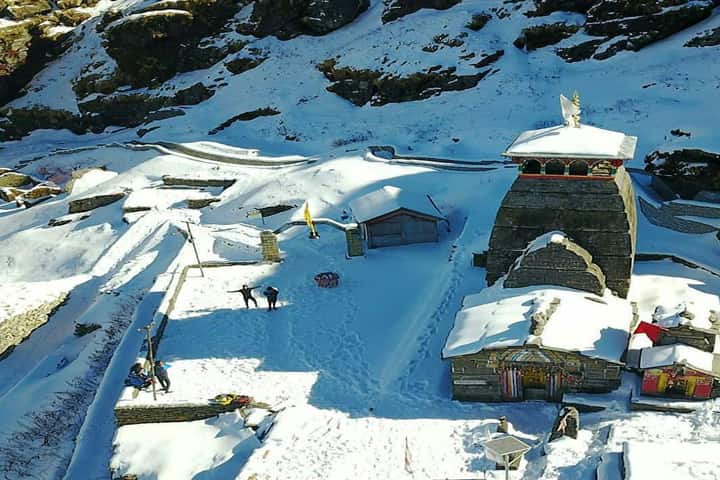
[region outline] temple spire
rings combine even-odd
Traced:
[[[560,100],[562,115],[566,126],[579,127],[580,125],[580,115],[581,111],[580,106],[580,96],[576,90],[573,95],[572,101],[570,100],[562,94],[560,96]]]

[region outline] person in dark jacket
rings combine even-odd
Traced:
[[[165,364],[161,360],[157,360],[154,366],[154,370],[155,376],[163,389],[168,394],[170,386],[171,383],[167,371]]]
[[[277,310],[276,304],[279,292],[279,290],[272,286],[268,286],[263,292],[263,293],[267,300],[268,304],[268,311],[273,310]]]
[[[125,385],[133,387],[137,389],[144,389],[152,384],[152,379],[147,375],[143,372],[141,364],[135,363],[131,368],[127,378],[125,380]]]
[[[239,292],[242,294],[244,302],[247,308],[249,308],[249,301],[253,302],[256,308],[258,307],[257,301],[252,294],[252,290],[258,288],[257,286],[253,287],[249,287],[247,284],[243,284],[242,288],[238,290],[232,291],[228,291],[228,293],[235,293]]]

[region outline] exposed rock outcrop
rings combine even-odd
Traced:
[[[711,152],[698,149],[682,149],[668,152],[656,151],[646,156],[646,170],[660,176],[671,189],[685,199],[693,199],[700,191],[720,191],[720,153]]]
[[[67,34],[53,34],[50,29],[53,25],[42,18],[31,18],[17,23],[0,26],[0,106],[19,95],[22,89],[50,60],[54,58],[67,48]]]
[[[267,107],[241,113],[232,117],[208,132],[208,135],[214,135],[235,123],[239,121],[249,121],[261,117],[278,115],[282,112],[270,107]]]
[[[514,41],[514,45],[518,48],[530,51],[550,45],[555,44],[575,34],[580,28],[579,26],[566,24],[561,22],[534,26],[523,29],[520,36]]]
[[[491,69],[483,70],[476,74],[464,75],[456,75],[454,66],[443,70],[435,69],[419,72],[403,77],[387,74],[381,71],[369,70],[359,70],[348,67],[336,67],[336,61],[331,59],[319,64],[318,69],[333,83],[326,89],[336,94],[359,106],[369,103],[373,106],[379,106],[387,104],[426,99],[447,91],[463,90],[475,87],[484,77],[491,73]],[[502,55],[492,55],[496,59]]]
[[[303,34],[320,36],[334,31],[351,22],[369,7],[369,0],[257,0],[254,6],[249,23],[239,26],[239,32],[260,37],[274,35],[283,41]]]
[[[94,6],[98,0],[60,0],[56,2],[45,0],[1,0],[0,5],[0,67],[0,106],[20,95],[23,87],[49,62],[62,53],[69,45],[71,35],[69,30],[90,18],[91,14],[81,8]]]
[[[704,47],[715,46],[720,45],[720,27],[704,32],[687,42],[684,46],[689,47]]]
[[[464,26],[467,28],[474,31],[479,31],[492,19],[492,15],[485,13],[481,13],[477,14],[474,14],[469,22]]]
[[[586,34],[597,38],[557,50],[558,55],[570,62],[594,58],[600,60],[608,58],[623,50],[636,51],[698,23],[710,16],[714,8],[720,5],[720,0],[638,0],[634,1],[616,0],[535,0],[535,9],[528,12],[527,16],[544,16],[559,11],[570,11],[586,14],[586,21],[583,27]],[[713,35],[709,34],[705,37],[699,37],[690,42],[688,46],[702,46],[705,41],[713,45]]]
[[[132,93],[97,96],[90,100],[77,104],[82,115],[77,115],[70,112],[39,107],[15,109],[7,109],[0,111],[0,136],[0,141],[19,139],[35,129],[41,128],[52,129],[68,129],[74,133],[99,132],[112,125],[133,127],[149,122],[185,114],[182,110],[170,108],[181,105],[194,105],[210,98],[215,92],[201,83],[197,83],[187,88],[179,90],[172,96],[160,96],[143,93]]]
[[[558,11],[565,11],[586,14],[591,7],[599,1],[597,0],[535,0],[535,9],[527,13],[527,16],[533,17],[538,16],[545,16]]]
[[[108,53],[117,63],[122,80],[136,87],[159,84],[179,73],[209,67],[245,44],[231,44],[223,46],[203,45],[202,38],[219,33],[239,9],[239,5],[232,0],[180,0],[158,2],[130,15],[115,20],[105,26],[106,49]]]
[[[383,23],[387,23],[422,9],[428,9],[445,10],[458,4],[462,0],[388,0],[384,11],[382,15],[382,19]]]

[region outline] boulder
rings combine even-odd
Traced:
[[[85,132],[85,123],[83,118],[67,111],[50,109],[49,107],[39,107],[5,109],[0,111],[0,141],[15,140],[21,138],[26,135],[31,131],[39,128],[56,129],[68,129],[74,133],[80,134]]]
[[[480,13],[478,14],[474,14],[469,22],[464,26],[467,28],[474,31],[478,31],[482,29],[492,18],[491,14],[485,13]]]
[[[52,11],[52,5],[46,0],[24,0],[21,2],[14,2],[5,8],[5,10],[9,17],[15,20],[25,20]]]
[[[225,63],[225,67],[233,74],[239,74],[257,67],[266,60],[266,57],[240,57],[229,61]]]
[[[381,71],[365,69],[359,70],[348,67],[337,67],[335,60],[331,59],[319,64],[318,68],[332,84],[326,89],[336,94],[359,106],[369,103],[373,106],[379,106],[387,104],[426,99],[444,92],[463,90],[475,87],[480,81],[492,71],[488,68],[475,74],[465,75],[456,75],[454,66],[443,70],[431,69],[401,77],[387,74]]]
[[[30,176],[17,172],[7,172],[0,175],[0,187],[20,187],[32,185],[36,183]]]
[[[558,21],[558,23],[539,25],[526,28],[523,29],[520,36],[514,41],[514,45],[518,48],[530,51],[550,45],[555,44],[575,34],[580,28],[580,26],[567,24]]]
[[[660,177],[670,189],[684,199],[693,199],[700,191],[720,191],[720,153],[712,152],[699,149],[681,149],[672,151],[655,151],[646,156],[645,161],[646,165],[645,169]]]

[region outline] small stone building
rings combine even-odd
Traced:
[[[624,353],[635,316],[632,304],[607,292],[601,297],[583,291],[560,287],[538,286],[510,288],[497,284],[464,299],[442,353],[443,358],[451,361],[453,399],[469,401],[506,401],[539,400],[560,401],[564,392],[606,392],[616,389],[620,384]]]
[[[704,399],[720,397],[720,355],[700,350],[696,348],[680,344],[649,347],[641,350],[640,367],[643,372],[641,392],[646,395],[700,400]]]
[[[636,210],[631,180],[622,163],[633,158],[637,139],[632,136],[577,123],[524,132],[503,153],[519,166],[519,175],[504,198],[498,212],[489,242],[487,262],[487,283],[492,284],[505,274],[532,239],[547,232],[558,230],[565,232],[576,243],[590,253],[594,262],[603,272],[607,287],[625,298],[629,288],[636,243]]]
[[[654,343],[656,346],[680,344],[690,346],[705,352],[713,352],[720,351],[720,320],[716,311],[701,309],[691,302],[686,302],[670,307],[660,305],[656,307],[652,320],[654,325],[660,327],[658,337]]]
[[[360,226],[363,236],[367,242],[368,248],[374,248],[430,242],[437,242],[439,238],[438,223],[446,220],[428,195],[424,195],[406,191],[392,186],[386,186],[362,196],[350,202],[353,215]]]
[[[602,271],[592,260],[592,256],[584,249],[568,238],[563,232],[555,231],[543,235],[532,241],[525,251],[514,263],[504,281],[504,287],[513,288],[547,284],[562,286],[590,292],[602,296],[606,288],[605,277]]]

